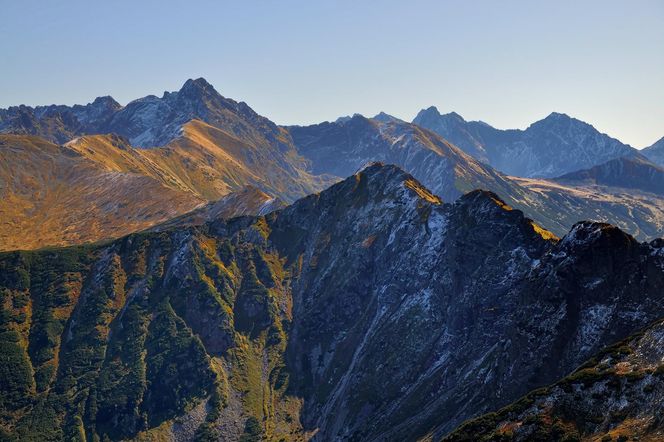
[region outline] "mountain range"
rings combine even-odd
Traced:
[[[661,236],[664,219],[662,198],[648,183],[643,188],[633,166],[616,169],[622,176],[610,183],[593,183],[588,180],[531,179],[506,175],[488,164],[488,155],[503,151],[501,145],[490,140],[511,140],[520,146],[530,139],[532,155],[518,154],[519,158],[537,158],[536,163],[554,169],[591,170],[607,161],[632,162],[636,151],[594,130],[591,126],[557,113],[523,131],[499,131],[479,122],[466,122],[457,114],[440,115],[433,107],[419,113],[414,125],[382,113],[371,119],[358,115],[307,127],[279,127],[244,104],[221,96],[205,79],[188,80],[179,91],[144,97],[122,107],[110,97],[100,97],[88,105],[27,107],[19,106],[0,111],[0,132],[11,133],[3,144],[12,147],[1,152],[10,165],[16,156],[30,156],[31,136],[40,136],[40,143],[55,142],[50,151],[67,158],[40,166],[59,176],[66,175],[72,153],[91,170],[120,177],[114,185],[122,187],[123,201],[137,193],[130,188],[137,179],[150,184],[146,188],[165,189],[161,194],[155,190],[150,198],[161,208],[165,200],[179,200],[166,211],[145,212],[140,194],[117,215],[108,210],[86,210],[102,190],[90,185],[74,192],[71,185],[57,187],[69,198],[63,209],[48,210],[48,203],[32,207],[33,195],[50,193],[51,180],[34,182],[16,181],[11,168],[0,177],[0,191],[16,203],[2,208],[5,221],[0,228],[0,249],[29,248],[108,239],[157,224],[249,186],[288,203],[346,177],[371,161],[384,161],[404,168],[446,201],[452,201],[468,191],[479,188],[494,191],[510,205],[521,210],[560,237],[576,222],[585,218],[614,223],[642,240]],[[638,161],[656,183],[664,173],[660,167],[640,156]],[[60,225],[64,211],[81,222]],[[563,155],[549,155],[551,149],[559,149]],[[627,192],[619,183],[631,183]],[[444,132],[454,145],[435,131]],[[104,223],[103,230],[93,227]]]
[[[463,425],[449,436],[461,441],[466,433],[491,435],[509,429],[527,435],[537,425],[561,425],[567,434],[590,439],[626,429],[643,440],[661,433],[663,423],[647,400],[637,404],[655,417],[638,427],[631,420],[638,412],[615,391],[653,398],[661,391],[660,327],[610,351],[604,350],[664,315],[664,242],[641,243],[608,223],[580,222],[560,240],[488,191],[472,191],[446,204],[411,176],[395,166],[374,164],[325,190],[262,216],[232,218],[130,235],[107,244],[0,254],[0,334],[3,356],[0,360],[0,425],[5,439],[34,440],[88,439],[189,440],[439,440],[468,419],[504,407],[536,388],[562,380],[546,390],[538,390],[505,411]],[[584,411],[598,400],[603,408],[576,415],[589,423],[571,427],[568,400]],[[611,381],[609,391],[598,384]]]
[[[86,105],[19,106],[0,110],[0,440],[347,441],[498,441],[663,440],[664,426],[660,411],[664,394],[664,239],[664,170],[661,159],[662,141],[640,152],[567,115],[555,113],[523,130],[501,130],[431,108],[421,111],[412,124],[382,112],[371,119],[358,114],[308,126],[279,126],[244,104],[222,96],[205,79],[187,80],[179,91],[141,98],[123,106],[107,96]]]
[[[617,225],[641,239],[651,239],[662,236],[664,225],[664,200],[659,186],[664,178],[664,170],[633,151],[609,163],[593,166],[603,170],[617,164],[625,167],[614,167],[611,180],[596,181],[566,178],[554,179],[529,179],[505,175],[473,157],[429,130],[394,118],[368,119],[359,114],[347,119],[304,127],[288,127],[298,152],[311,161],[312,173],[325,173],[337,176],[348,176],[371,161],[381,161],[397,165],[409,172],[445,201],[453,201],[463,194],[475,189],[488,189],[496,193],[511,206],[519,209],[557,235],[563,236],[575,222],[588,219],[610,222]],[[596,168],[591,170],[583,173],[597,173]]]
[[[455,112],[443,115],[433,106],[419,112],[412,122],[435,132],[456,145],[474,157],[500,171],[509,175],[531,178],[554,178],[567,173],[588,168],[636,152],[635,149],[599,132],[589,124],[561,113],[552,113],[544,119],[534,123],[525,130],[500,130],[480,121],[467,121]]]

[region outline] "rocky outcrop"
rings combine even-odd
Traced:
[[[604,441],[661,440],[664,436],[664,422],[661,413],[664,397],[664,323],[660,320],[639,333],[600,352],[568,376],[548,387],[535,390],[516,402],[498,411],[467,422],[442,440],[447,441],[528,441],[532,440],[549,441],[600,440]]]

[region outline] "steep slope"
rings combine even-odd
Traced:
[[[435,106],[421,110],[414,119],[413,123],[430,130],[440,135],[454,144],[473,157],[486,164],[490,164],[489,158],[482,135],[482,128],[477,126],[480,122],[467,122],[458,114],[454,112],[442,115]],[[491,127],[487,125],[485,131],[491,131]]]
[[[664,166],[664,137],[663,137],[651,146],[639,152],[648,158],[648,159],[661,166]]]
[[[7,132],[36,134],[58,142],[66,142],[67,147],[111,170],[142,174],[161,181],[166,186],[185,191],[207,200],[215,200],[230,192],[251,184],[288,202],[320,190],[338,179],[333,177],[315,177],[307,172],[308,162],[298,154],[287,131],[255,112],[248,106],[223,97],[203,78],[187,80],[178,92],[164,92],[163,97],[149,96],[133,101],[123,108],[109,97],[99,98],[87,106],[53,106],[30,108],[24,106],[0,111],[0,131]],[[141,152],[131,147],[152,148]]]
[[[182,192],[165,187],[159,182],[147,176],[112,167],[103,167],[97,162],[89,161],[65,147],[55,145],[34,136],[0,135],[0,250],[25,249],[85,242],[117,237],[148,227],[189,211],[202,204],[202,200],[189,193]]]
[[[591,219],[596,221],[613,223],[641,240],[651,240],[664,236],[664,199],[659,195],[632,188],[626,188],[592,185],[562,183],[552,180],[513,178],[515,182],[531,192],[530,203],[542,208],[542,215],[537,216],[538,220],[544,219],[548,222],[544,225],[560,236],[560,230],[582,219]]]
[[[143,174],[151,177],[174,189],[186,191],[206,200],[215,200],[231,192],[237,191],[249,184],[289,201],[324,188],[334,180],[330,177],[310,175],[280,153],[250,144],[231,135],[225,131],[198,120],[192,120],[180,128],[180,136],[165,146],[148,149],[133,148],[125,138],[114,135],[99,135],[78,137],[65,145],[69,149],[112,170]]]
[[[197,209],[178,217],[167,221],[152,228],[153,231],[162,231],[178,227],[191,226],[199,226],[205,223],[224,218],[231,218],[241,216],[262,215],[266,215],[271,212],[282,208],[286,206],[282,201],[267,194],[252,186],[248,186],[235,192],[228,194],[217,201],[211,202]]]
[[[0,250],[27,249],[58,245],[65,245],[118,237],[159,224],[211,202],[187,219],[211,219],[217,216],[257,214],[269,198],[263,191],[291,199],[325,186],[330,179],[311,176],[305,172],[280,168],[266,152],[251,147],[220,130],[199,121],[192,121],[185,126],[181,137],[168,146],[147,150],[132,148],[125,138],[115,135],[94,135],[78,137],[62,146],[51,144],[38,137],[8,135],[0,136],[0,191],[3,199],[0,205]],[[246,185],[253,185],[262,188],[246,191]],[[279,204],[276,199],[269,207],[278,208]]]
[[[437,133],[476,158],[509,175],[524,177],[555,177],[578,170],[589,168],[616,158],[636,152],[636,150],[596,130],[593,126],[564,114],[554,112],[542,120],[535,122],[525,130],[500,130],[478,121],[467,122],[456,113],[441,115],[435,107],[431,107],[417,114],[413,122]]]
[[[398,120],[387,119],[386,122],[366,118],[357,114],[347,121],[331,123],[327,122],[306,127],[290,126],[289,131],[300,154],[311,161],[311,170],[316,174],[326,173],[338,176],[347,176],[354,173],[369,162],[378,161],[395,164],[405,169],[446,201],[452,201],[464,193],[477,188],[489,189],[507,198],[518,194],[519,189],[491,168],[483,165],[435,134],[411,124]]]
[[[333,180],[328,177],[315,177],[293,166],[279,156],[275,158],[270,152],[250,145],[217,128],[198,120],[193,120],[181,127],[181,136],[166,146],[149,149],[132,148],[126,139],[113,135],[99,135],[78,137],[65,145],[70,149],[74,150],[83,156],[114,170],[144,174],[160,181],[166,186],[192,193],[203,199],[215,200],[246,185],[253,185],[289,200],[311,193],[324,187]]]
[[[231,135],[255,146],[270,146],[275,149],[285,151],[289,150],[289,141],[285,131],[266,118],[259,115],[243,102],[239,102],[221,96],[204,78],[187,80],[178,92],[165,92],[162,97],[148,96],[131,102],[114,114],[104,127],[104,131],[116,133],[127,137],[134,146],[143,147],[163,146],[179,136],[181,125],[195,119],[200,120],[226,131]]]
[[[255,148],[261,148],[279,153],[292,162],[297,162],[287,131],[254,111],[245,103],[223,97],[203,78],[187,80],[178,92],[164,92],[162,97],[151,95],[132,101],[123,107],[110,97],[99,97],[86,106],[76,105],[71,107],[60,105],[40,106],[33,108],[21,105],[0,110],[0,133],[8,133],[37,135],[57,143],[63,143],[81,135],[113,133],[126,138],[132,146],[147,148],[163,146],[180,137],[183,125],[193,120],[199,120],[224,131],[233,137]]]
[[[580,223],[561,242],[488,192],[474,191],[447,205],[397,167],[375,164],[326,190],[264,216],[220,220],[198,227],[136,234],[104,246],[0,255],[1,341],[0,380],[2,429],[23,440],[81,436],[116,439],[137,437],[170,439],[271,440],[401,440],[446,433],[468,418],[510,403],[531,389],[563,377],[606,344],[623,338],[657,317],[664,316],[664,255],[661,242],[642,244],[610,225]]]
[[[664,321],[660,320],[645,330],[600,352],[569,376],[548,387],[533,391],[518,401],[494,413],[485,415],[466,423],[442,440],[449,441],[528,441],[533,440],[548,441],[569,440],[626,441],[630,440],[655,441],[664,439],[664,421],[661,414],[664,398]]]
[[[212,201],[250,185],[287,202],[320,190],[372,161],[385,161],[402,166],[444,199],[450,202],[471,189],[482,188],[496,192],[512,206],[518,208],[558,235],[563,235],[577,220],[590,219],[615,223],[643,240],[662,235],[659,198],[649,200],[646,194],[629,195],[625,188],[604,188],[612,197],[602,199],[585,185],[515,180],[472,158],[434,133],[382,113],[370,120],[359,115],[309,127],[280,128],[245,105],[223,97],[204,79],[187,81],[179,91],[166,93],[161,97],[149,96],[122,107],[109,97],[103,97],[86,106],[19,107],[0,112],[0,130],[35,133],[58,140],[69,140],[65,146],[110,171],[144,175],[175,191],[191,193],[197,198]],[[447,133],[464,149],[481,159],[492,152],[485,149],[488,140],[497,145],[512,145],[529,133],[544,133],[543,138],[588,132],[588,127],[573,129],[580,124],[537,124],[525,131],[497,131],[484,123],[466,122],[457,114],[442,116],[433,108],[420,114],[421,125],[438,125],[433,129]],[[80,135],[110,131],[118,135]]]
[[[570,225],[581,219],[590,219],[603,222],[610,222],[640,239],[652,239],[664,236],[664,170],[637,155],[619,158],[586,170],[574,172],[555,179],[548,180],[517,178],[511,179],[535,195],[533,202],[549,210],[548,219],[554,219],[562,226]]]
[[[613,187],[626,189],[631,188],[664,196],[664,169],[652,163],[639,154],[631,156],[618,158],[585,170],[569,173],[554,180],[559,182]]]

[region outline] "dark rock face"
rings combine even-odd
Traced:
[[[204,226],[133,235],[105,246],[0,255],[0,275],[2,347],[20,376],[0,382],[1,397],[23,397],[21,402],[2,403],[2,428],[21,437],[48,435],[55,438],[82,432],[117,439],[170,422],[177,416],[197,422],[197,436],[236,440],[248,433],[288,439],[409,440],[430,434],[441,437],[469,418],[509,403],[530,390],[566,375],[592,354],[664,314],[664,255],[661,242],[642,243],[606,224],[579,223],[560,242],[489,192],[474,191],[447,205],[398,167],[376,164],[328,189],[264,216],[215,221]],[[195,420],[191,410],[207,399],[207,412]],[[9,372],[7,359],[1,359],[0,372]]]
[[[564,114],[554,112],[544,119],[534,123],[525,130],[500,130],[480,121],[466,121],[456,113],[441,115],[434,106],[420,112],[412,122],[431,130],[453,143],[472,156],[506,174],[525,177],[553,178],[573,171],[590,168],[616,158],[635,153],[635,149],[597,131],[593,126]]]
[[[659,321],[637,334],[602,351],[589,360],[573,373],[551,386],[533,391],[523,398],[498,412],[485,415],[468,422],[443,439],[448,442],[457,441],[475,441],[508,440],[516,441],[547,440],[661,440],[664,433],[664,422],[661,413],[664,392],[664,323]]]

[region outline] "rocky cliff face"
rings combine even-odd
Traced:
[[[466,121],[456,113],[441,115],[434,106],[420,112],[412,122],[431,130],[458,146],[466,152],[483,162],[508,175],[533,178],[551,178],[582,169],[587,169],[610,160],[635,153],[636,150],[605,134],[600,133],[593,126],[564,114],[554,112],[542,120],[535,122],[525,130],[500,130],[480,121]]]
[[[111,438],[156,437],[184,440],[259,438],[295,440],[399,440],[443,435],[468,418],[505,405],[532,389],[563,377],[598,350],[664,315],[664,255],[661,242],[639,243],[616,228],[604,224],[580,223],[560,241],[489,192],[474,191],[446,205],[409,175],[394,166],[373,165],[329,189],[264,216],[215,221],[202,226],[133,235],[105,246],[3,254],[0,259],[1,326],[4,359],[0,360],[3,431],[23,439],[85,435]]]
[[[662,440],[664,436],[664,422],[661,413],[664,390],[664,323],[659,321],[644,330],[600,352],[569,376],[548,387],[533,391],[518,401],[494,413],[484,415],[466,423],[447,437],[444,441],[482,441],[505,440],[517,441],[594,440],[626,442],[630,440]]]

